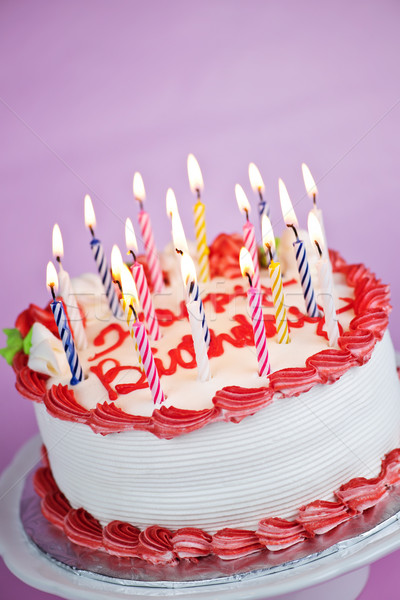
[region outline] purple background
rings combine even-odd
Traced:
[[[255,161],[264,176],[277,234],[282,227],[277,190],[277,178],[283,177],[303,225],[310,205],[303,188],[300,165],[305,160],[317,180],[330,246],[339,249],[349,261],[363,261],[392,286],[393,310],[390,327],[396,344],[400,349],[400,286],[397,274],[399,195],[400,117],[399,34],[400,5],[394,1],[316,2],[220,1],[80,2],[3,0],[0,5],[1,92],[0,97],[1,274],[3,283],[1,327],[12,326],[17,314],[31,301],[43,306],[48,300],[45,285],[45,266],[51,255],[51,230],[55,220],[60,224],[65,243],[65,266],[72,275],[94,268],[83,223],[83,195],[91,192],[98,221],[97,231],[109,251],[114,242],[123,243],[123,223],[127,215],[137,218],[131,188],[133,171],[142,171],[147,192],[147,206],[160,248],[169,241],[170,227],[165,212],[165,193],[168,186],[174,187],[188,236],[192,237],[192,197],[187,183],[186,158],[190,151],[198,157],[204,175],[209,239],[221,231],[239,231],[242,223],[233,195],[234,183],[241,182],[255,207],[247,176],[248,161]],[[31,404],[16,394],[12,370],[0,361],[3,390],[0,412],[0,471],[8,464],[17,449],[36,431]],[[400,581],[396,561],[400,560],[400,551],[374,565],[371,579],[361,598],[398,598],[394,588]],[[7,599],[24,597],[30,600],[44,597],[15,579],[2,564],[0,571],[0,587]]]

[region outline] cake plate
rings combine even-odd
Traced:
[[[69,599],[106,599],[119,600],[124,596],[131,596],[139,599],[158,598],[198,599],[225,598],[232,600],[260,600],[277,597],[284,600],[317,600],[323,597],[327,600],[339,597],[343,600],[354,600],[362,590],[368,579],[369,564],[400,547],[400,513],[389,519],[384,527],[377,528],[363,540],[344,546],[332,554],[316,557],[308,562],[296,565],[292,568],[259,575],[231,577],[228,582],[201,583],[192,587],[179,587],[179,582],[171,588],[136,585],[123,585],[111,582],[109,578],[93,578],[90,573],[70,569],[55,561],[41,551],[27,538],[20,519],[20,500],[27,474],[35,463],[39,461],[41,441],[40,436],[35,436],[22,447],[0,479],[0,551],[8,568],[25,583],[44,591]]]

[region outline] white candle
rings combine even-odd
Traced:
[[[87,348],[87,339],[81,314],[78,306],[77,301],[72,289],[72,286],[68,272],[64,270],[62,263],[62,259],[64,255],[63,242],[61,232],[57,223],[53,226],[52,245],[53,255],[56,259],[59,265],[59,269],[58,280],[60,288],[60,292],[67,310],[69,321],[71,325],[74,336],[75,343],[78,350]]]
[[[184,253],[181,258],[181,267],[183,280],[186,291],[187,300],[186,305],[188,312],[192,335],[198,371],[198,379],[203,382],[208,381],[211,377],[209,362],[207,354],[207,346],[204,337],[202,323],[202,319],[199,300],[195,300],[193,294],[194,287],[197,283],[196,278],[196,274],[194,264],[190,256]]]
[[[335,346],[338,340],[339,332],[338,322],[335,308],[332,273],[329,260],[324,253],[324,242],[322,229],[316,215],[310,211],[308,219],[308,226],[310,238],[314,243],[318,258],[316,265],[320,290],[320,295],[325,317],[325,326],[328,336],[329,346]]]
[[[323,251],[327,257],[328,255],[328,248],[326,235],[323,220],[323,216],[322,211],[317,205],[317,200],[318,190],[314,179],[312,175],[308,166],[304,163],[302,163],[302,171],[304,182],[308,197],[313,200],[313,207],[310,211],[310,213],[315,215],[319,222],[322,232],[324,243],[324,249]]]

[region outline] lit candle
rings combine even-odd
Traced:
[[[175,249],[185,252],[189,252],[187,242],[179,212],[178,208],[175,194],[172,188],[168,188],[166,195],[166,208],[167,214],[171,220],[173,243]]]
[[[120,318],[122,315],[120,304],[114,287],[111,275],[103,248],[101,242],[95,237],[94,230],[96,223],[95,215],[92,202],[90,196],[86,194],[84,201],[84,207],[85,223],[91,232],[92,238],[90,244],[98,270],[107,298],[109,306],[114,316]]]
[[[257,355],[260,376],[268,376],[271,370],[270,366],[265,327],[261,305],[260,291],[253,287],[252,282],[252,277],[254,269],[251,257],[247,249],[243,247],[240,252],[240,266],[243,277],[247,277],[249,281],[250,286],[247,292],[249,307],[252,320],[254,339]]]
[[[182,275],[187,297],[186,302],[192,334],[198,372],[198,379],[203,382],[209,380],[211,376],[207,352],[207,346],[204,339],[202,324],[202,319],[200,309],[200,304],[199,300],[194,298],[194,290],[196,283],[196,273],[193,261],[189,255],[184,253],[181,258],[181,267]]]
[[[140,207],[140,211],[138,215],[138,220],[141,231],[149,268],[149,270],[154,292],[159,293],[163,291],[164,285],[162,272],[154,239],[150,218],[148,213],[143,208],[143,204],[146,196],[142,177],[139,172],[135,172],[133,180],[133,193],[134,197],[139,203]]]
[[[246,195],[242,187],[238,184],[235,185],[235,193],[238,206],[241,212],[245,214],[246,218],[246,221],[243,227],[243,232],[244,244],[251,256],[254,268],[253,285],[255,288],[260,289],[260,279],[258,257],[258,251],[257,247],[254,227],[249,220],[250,205]]]
[[[249,173],[249,178],[251,186],[254,192],[258,195],[259,199],[258,207],[260,223],[260,229],[262,225],[262,217],[264,213],[270,218],[270,207],[268,203],[264,198],[265,186],[262,177],[258,168],[254,163],[250,163],[248,171]]]
[[[52,262],[49,262],[47,266],[46,279],[46,285],[50,288],[52,296],[52,301],[50,304],[59,333],[62,344],[68,361],[72,376],[71,385],[75,385],[83,380],[83,371],[75,347],[72,334],[68,324],[67,318],[61,301],[56,300],[56,292],[58,288],[58,279],[56,270]]]
[[[121,294],[121,305],[126,318],[128,321],[128,308],[122,293],[121,276],[121,272],[126,265],[123,261],[121,253],[119,248],[115,243],[112,248],[111,257],[111,266],[112,274],[114,281],[118,287]],[[135,341],[135,347],[138,357],[139,366],[142,371],[144,371],[141,357],[136,340]]]
[[[81,315],[72,287],[68,272],[64,270],[62,263],[62,259],[64,255],[63,242],[61,232],[57,223],[53,226],[52,241],[52,252],[59,265],[59,271],[58,278],[60,289],[60,294],[63,299],[68,312],[69,320],[73,330],[74,338],[76,345],[79,350],[87,348],[87,339]]]
[[[209,254],[209,249],[207,245],[205,214],[205,206],[201,199],[201,193],[203,189],[203,180],[201,171],[198,163],[193,154],[189,154],[187,161],[187,165],[189,181],[192,192],[197,196],[197,201],[194,206],[194,217],[197,254],[199,265],[199,278],[200,282],[207,282],[210,277],[208,256]]]
[[[325,318],[325,326],[328,337],[329,346],[336,346],[339,335],[339,330],[334,301],[332,273],[329,260],[324,253],[324,239],[322,229],[316,214],[310,211],[308,218],[308,226],[310,239],[314,243],[318,259],[316,265],[318,276],[320,290],[321,302],[323,307]]]
[[[147,282],[143,267],[136,259],[138,248],[135,234],[131,220],[127,217],[125,227],[125,234],[126,246],[128,253],[132,254],[133,262],[131,269],[137,288],[139,295],[140,301],[150,335],[154,341],[161,338],[160,328]]]
[[[324,251],[328,257],[328,248],[326,239],[326,235],[324,227],[322,211],[317,205],[317,198],[318,190],[314,179],[312,175],[308,166],[304,163],[302,163],[302,170],[303,178],[308,197],[313,200],[313,207],[310,212],[315,215],[319,222],[323,234],[324,240]]]
[[[204,187],[203,180],[199,164],[193,154],[189,154],[187,161],[187,165],[190,187],[193,193],[197,196],[197,201],[193,208],[194,216],[194,228],[196,237],[197,259],[199,262],[199,280],[203,283],[210,279],[210,268],[208,262],[209,249],[207,245],[206,224],[205,214],[206,208],[204,204],[201,200],[201,193]]]
[[[125,304],[127,307],[127,322],[132,338],[136,340],[146,376],[155,406],[160,406],[165,400],[159,376],[152,352],[146,332],[143,324],[138,321],[135,307],[138,303],[138,299],[136,287],[131,273],[125,264],[121,270],[121,282]]]
[[[286,312],[280,263],[277,261],[273,260],[273,252],[275,248],[275,239],[271,223],[268,217],[264,213],[262,222],[263,244],[265,251],[270,256],[269,274],[271,279],[271,283],[273,302],[275,310],[275,317],[277,333],[277,342],[286,344],[290,342],[289,332]]]
[[[298,221],[285,185],[281,178],[279,181],[279,191],[282,213],[286,226],[292,228],[296,239],[293,243],[299,276],[303,292],[304,299],[308,316],[313,317],[320,317],[321,315],[317,305],[311,278],[304,241],[299,239],[297,231],[298,227]]]
[[[181,258],[183,254],[189,255],[189,250],[187,244],[186,239],[182,225],[177,208],[175,196],[171,188],[167,193],[167,213],[171,216],[172,228],[172,234],[175,248],[177,253]],[[201,299],[199,286],[196,280],[193,286],[193,299],[199,302],[202,326],[203,330],[204,338],[208,349],[210,342],[210,335],[205,315],[204,306]]]

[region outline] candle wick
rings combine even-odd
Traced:
[[[191,295],[193,291],[195,283],[194,281],[191,281],[189,289],[189,295]]]
[[[53,300],[54,301],[56,301],[56,298],[54,290],[54,284],[50,284],[49,286],[50,288]]]
[[[93,238],[95,237],[94,229],[93,229],[92,225],[89,225],[89,229]]]
[[[322,258],[322,250],[318,241],[316,240],[314,240],[314,242],[318,250],[320,258],[321,256]]]
[[[113,283],[117,284],[118,287],[121,293],[122,293],[122,287],[121,282],[117,279],[113,279]]]
[[[128,254],[131,254],[133,258],[134,263],[136,263],[136,256],[135,252],[131,249],[128,252]]]
[[[252,283],[252,279],[249,273],[247,272],[245,273],[248,279],[250,287],[253,287]]]
[[[137,313],[135,309],[131,303],[129,306],[129,307],[133,313],[135,320],[137,320]]]
[[[287,227],[292,228],[297,240],[299,239],[297,230],[294,224],[287,224]]]
[[[249,220],[249,216],[248,209],[245,208],[244,211],[245,209],[246,218],[247,223]]]
[[[263,197],[262,192],[260,187],[259,186],[258,191],[260,202],[263,202]]]
[[[143,211],[143,201],[141,199],[137,198],[138,202],[139,202],[140,210]]]
[[[182,257],[184,253],[183,252],[183,251],[177,248],[175,248],[176,253],[182,255]]]
[[[270,244],[266,244],[268,251],[271,263],[273,260],[273,256],[271,248],[271,245]]]
[[[199,188],[196,188],[197,200],[200,201],[201,199],[201,193]]]
[[[313,192],[313,202],[315,208],[316,206],[316,194],[317,193]]]
[[[56,260],[61,266],[61,257],[60,256],[56,256]]]

